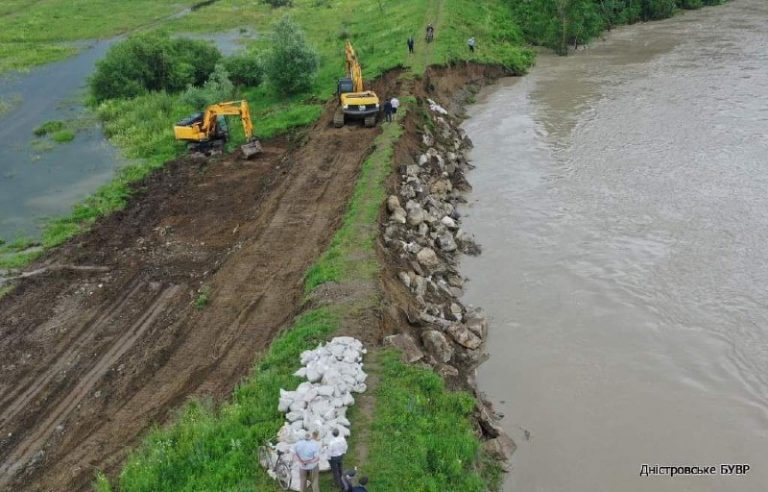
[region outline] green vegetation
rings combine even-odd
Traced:
[[[195,0],[133,0],[129,2],[116,2],[112,0],[39,0],[32,2],[28,0],[1,0],[0,5],[0,15],[3,27],[0,31],[0,74],[9,70],[25,70],[37,65],[65,58],[79,51],[78,41],[106,38],[147,26],[153,22],[176,13],[194,4]]]
[[[65,128],[65,124],[63,121],[53,120],[44,123],[34,130],[34,135],[39,137],[54,133],[62,130]]]
[[[399,352],[386,350],[380,357],[379,383],[376,395],[378,401],[373,421],[370,442],[368,472],[377,490],[427,492],[452,490],[466,492],[482,492],[488,490],[489,485],[498,485],[500,470],[496,464],[478,468],[479,444],[468,419],[475,407],[475,400],[469,393],[446,391],[443,379],[431,370],[413,367],[401,362]]]
[[[75,137],[75,132],[67,129],[63,129],[53,133],[51,136],[52,140],[58,143],[63,143],[72,141]]]
[[[199,310],[203,309],[209,304],[210,300],[210,296],[211,292],[209,287],[203,287],[198,291],[198,295],[194,302],[195,307]]]
[[[549,47],[562,54],[567,52],[568,45],[577,45],[584,44],[597,37],[605,30],[620,24],[629,24],[640,21],[663,19],[672,16],[677,8],[694,9],[707,5],[723,4],[725,0],[538,0],[508,0],[528,39],[534,43]]]
[[[0,269],[19,269],[30,263],[39,257],[42,253],[39,243],[30,238],[22,237],[7,243],[0,241]]]
[[[150,33],[133,36],[112,46],[103,59],[97,62],[95,71],[89,81],[91,94],[96,102],[119,98],[130,98],[154,91],[178,92],[191,85],[201,86],[213,71],[221,56],[218,50],[206,42],[184,38],[171,38],[166,34]]]
[[[307,43],[304,33],[289,17],[284,17],[273,25],[271,40],[271,47],[267,52],[265,58],[265,71],[269,81],[276,92],[287,95],[298,94],[306,91],[310,88],[318,68],[318,55]]]

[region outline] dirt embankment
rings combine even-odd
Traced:
[[[15,290],[0,302],[0,490],[87,490],[97,468],[113,472],[151,424],[163,422],[189,396],[226,398],[257,357],[302,305],[304,272],[327,246],[348,201],[362,161],[368,154],[378,130],[351,126],[336,130],[331,124],[331,104],[319,122],[306,133],[301,144],[283,139],[265,143],[265,153],[250,162],[233,155],[210,161],[183,159],[172,162],[137,186],[140,191],[125,210],[100,220],[89,232],[70,241],[30,268],[52,267],[47,272],[20,280]],[[394,90],[397,74],[390,74],[377,84],[382,92]],[[61,269],[61,265],[99,267],[91,270]]]

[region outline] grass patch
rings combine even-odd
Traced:
[[[52,140],[57,143],[65,143],[74,140],[75,136],[75,131],[67,129],[57,131],[51,135]]]
[[[403,133],[403,127],[396,122],[391,124],[384,124],[382,133],[376,139],[374,143],[376,149],[364,162],[341,227],[333,237],[331,244],[320,260],[311,267],[306,276],[305,289],[309,292],[325,282],[340,282],[353,277],[360,279],[369,278],[378,271],[379,266],[373,252],[376,237],[378,230],[376,226],[381,204],[385,198],[384,182],[391,170],[394,144]],[[398,113],[398,119],[404,118],[409,104],[403,104]]]
[[[36,251],[19,252],[4,254],[0,253],[0,269],[20,269],[31,263],[40,257],[44,251],[41,250],[34,250]]]
[[[274,481],[261,470],[256,458],[256,448],[267,439],[273,439],[284,421],[284,415],[277,411],[279,388],[293,388],[302,381],[292,373],[300,367],[299,356],[301,352],[325,340],[339,325],[339,314],[328,308],[321,308],[306,313],[296,319],[292,327],[273,342],[267,352],[255,366],[251,374],[235,391],[231,402],[216,409],[208,402],[194,402],[184,407],[170,426],[153,430],[139,449],[131,454],[119,478],[120,491],[131,492],[168,490],[179,491],[278,491]],[[102,477],[99,481],[101,490],[108,490]]]
[[[8,286],[0,286],[0,300],[12,291],[14,287],[10,285],[6,285]]]
[[[197,297],[194,302],[195,307],[199,310],[203,310],[210,302],[210,287],[204,287],[199,290]]]
[[[40,137],[60,131],[65,128],[65,122],[57,120],[52,120],[44,123],[38,127],[33,131],[34,135]]]
[[[480,446],[469,420],[475,406],[475,399],[466,392],[446,391],[443,380],[432,371],[403,364],[397,351],[387,350],[380,355],[380,381],[377,392],[377,404],[371,431],[368,473],[377,490],[427,492],[452,490],[466,492],[481,492],[490,489],[499,480],[500,472],[497,465],[489,469],[478,469]]]
[[[112,0],[39,0],[32,2],[25,0],[3,0],[0,4],[0,17],[4,26],[0,33],[0,74],[12,70],[25,70],[38,65],[65,58],[79,51],[75,41],[107,38],[143,27],[192,5],[196,0],[134,0],[130,2],[116,2]]]

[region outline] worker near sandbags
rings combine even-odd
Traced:
[[[320,444],[318,440],[319,434],[316,430],[312,435],[306,433],[303,440],[299,441],[295,446],[294,451],[299,464],[300,492],[306,492],[306,487],[307,479],[311,480],[313,492],[319,492],[319,472]]]
[[[334,428],[331,433],[333,437],[328,444],[328,451],[329,461],[333,477],[334,483],[339,489],[344,490],[344,486],[342,482],[342,466],[343,456],[347,453],[348,447],[345,437],[341,435],[338,429]]]

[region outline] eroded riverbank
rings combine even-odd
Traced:
[[[503,424],[518,444],[506,490],[760,491],[768,481],[768,470],[760,465],[767,453],[768,393],[766,345],[768,260],[762,246],[768,236],[768,175],[765,170],[768,82],[765,33],[768,16],[764,2],[743,0],[667,20],[617,29],[606,40],[565,59],[541,57],[531,75],[506,82],[480,99],[464,126],[475,145],[471,157],[477,168],[467,177],[475,189],[464,225],[484,247],[483,255],[462,261],[462,272],[470,278],[464,301],[483,306],[491,318],[489,341],[491,359],[480,367],[479,382],[505,416]],[[643,463],[669,465],[752,463],[747,477],[639,477]]]

